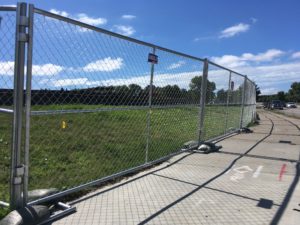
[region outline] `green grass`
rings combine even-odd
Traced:
[[[237,106],[231,106],[227,110],[225,106],[212,106],[208,107],[206,106],[205,110],[204,131],[204,138],[205,140],[210,139],[214,137],[222,135],[229,131],[233,129],[239,128],[240,122],[241,107]],[[226,116],[227,118],[227,125],[226,122]]]
[[[130,110],[126,111],[114,111],[74,114],[49,115],[31,116],[30,165],[29,190],[54,187],[62,190],[76,186],[144,163],[147,135],[147,110]],[[193,108],[153,109],[151,113],[151,136],[148,156],[150,161],[160,158],[176,151],[182,147],[185,142],[198,139],[198,126],[199,108]],[[0,114],[0,157],[1,161],[0,166],[1,171],[0,178],[0,200],[9,201],[8,192],[11,136],[11,116]],[[205,139],[224,134],[226,109],[224,107],[210,106],[205,109]],[[33,110],[66,109],[87,109],[96,108],[100,106],[70,105],[58,105],[54,106],[33,106]],[[228,111],[228,127],[239,127],[240,107],[230,107]],[[61,126],[63,120],[68,125],[64,130]]]
[[[9,200],[9,188],[10,176],[9,178],[10,170],[10,162],[11,142],[12,120],[12,115],[2,114],[0,116],[0,200],[8,202]],[[5,213],[4,210],[1,210],[1,205],[0,207],[0,218]]]

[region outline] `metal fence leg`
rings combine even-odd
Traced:
[[[244,81],[243,87],[242,98],[242,107],[241,112],[240,125],[240,129],[242,129],[243,125],[244,110],[245,104],[245,96],[246,88],[247,76],[245,76]]]
[[[231,72],[229,73],[228,88],[227,93],[226,108],[225,123],[224,135],[225,134],[226,134],[228,123],[229,106],[229,100],[231,92]]]
[[[147,163],[149,159],[149,151],[151,135],[151,122],[152,104],[153,86],[154,67],[154,63],[152,63],[151,66],[150,80],[149,91],[149,98],[148,103],[149,109],[147,115],[147,138],[146,142],[145,159],[145,163]],[[156,50],[156,49],[154,46],[153,49],[152,54],[155,54]]]
[[[31,4],[29,4],[28,17],[29,21],[28,26],[28,39],[27,60],[26,81],[26,95],[25,106],[26,104],[25,113],[25,143],[24,158],[25,172],[24,176],[23,193],[24,198],[23,200],[25,206],[28,202],[28,189],[29,167],[29,155],[30,133],[30,125],[31,103],[31,93],[32,71],[32,61],[33,39],[33,18],[34,12],[33,14],[34,6]]]
[[[21,163],[22,128],[23,106],[24,75],[25,51],[25,44],[27,40],[26,27],[28,25],[28,21],[26,15],[27,7],[27,3],[18,3],[16,13],[16,27],[15,54],[14,77],[14,106],[12,140],[11,163],[11,174],[10,197],[10,208],[15,209],[24,206],[23,198],[22,193],[22,187],[24,171],[24,167]]]
[[[204,59],[203,70],[202,80],[201,85],[201,92],[200,101],[199,120],[199,128],[198,145],[200,145],[200,143],[203,139],[204,135],[203,136],[204,130],[203,132],[204,122],[206,97],[207,83],[208,72],[209,64],[207,59]]]

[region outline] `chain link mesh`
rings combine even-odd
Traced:
[[[9,202],[9,192],[10,172],[11,153],[10,155],[11,147],[11,142],[12,138],[11,134],[12,128],[12,114],[8,113],[9,112],[4,113],[3,111],[7,110],[11,110],[13,106],[13,86],[14,64],[15,28],[15,12],[10,12],[0,11],[0,79],[0,107],[2,111],[0,113],[0,169],[0,200],[2,201]],[[0,219],[4,212],[4,208],[0,207]]]
[[[216,66],[209,64],[209,68],[207,80],[205,107],[204,128],[204,140],[219,136],[219,135],[223,135],[226,130],[226,114],[228,113],[226,105],[227,105],[228,86],[229,78],[229,72]]]
[[[203,62],[158,49],[154,52],[158,57],[158,64],[153,65],[153,80],[151,80],[151,64],[147,62],[148,53],[153,53],[154,49],[116,37],[94,31],[63,21],[36,14],[34,23],[33,78],[30,153],[31,157],[29,189],[54,187],[63,190],[143,164],[160,158],[180,150],[187,141],[198,140],[199,130],[199,109]],[[239,127],[241,109],[242,77],[234,73],[229,82],[230,72],[210,65],[207,88],[204,127],[206,139],[221,135]],[[229,84],[236,82],[235,86],[230,89]]]
[[[159,59],[159,63],[155,67],[153,83],[153,89],[151,117],[151,126],[150,130],[151,136],[151,144],[149,150],[149,158],[151,161],[170,154],[182,148],[185,142],[199,139],[198,138],[199,104],[200,100],[200,89],[193,88],[195,84],[194,80],[201,78],[203,68],[203,63],[200,61],[177,55],[165,51],[159,50],[156,53]]]
[[[149,86],[149,65],[147,61],[147,55],[152,49],[148,47],[136,44],[93,31],[68,23],[35,14],[33,64],[39,67],[35,72],[33,68],[33,77],[31,129],[31,157],[29,189],[56,187],[60,190],[69,188],[143,164],[145,159],[145,152],[147,135],[146,124],[148,110]]]
[[[245,78],[239,75],[232,72],[231,73],[231,77],[229,91],[229,97],[227,119],[227,131],[230,131],[235,130],[240,128],[241,112],[242,114],[243,93],[244,89],[243,87]]]
[[[103,32],[91,30],[75,24],[47,16],[36,12],[34,18],[33,53],[30,132],[29,190],[49,188],[56,188],[61,191],[150,162],[179,151],[187,141],[198,141],[201,117],[200,108],[201,88],[203,73],[203,61],[157,48],[135,43],[120,37],[112,36]],[[255,89],[252,82],[247,80],[244,87],[244,77],[214,65],[210,64],[206,89],[204,128],[204,140],[219,136],[239,128],[242,114],[243,91],[245,90],[245,104],[242,124],[251,122],[255,108]],[[15,27],[15,14],[2,13],[0,32],[1,38],[0,47],[1,54],[0,69],[1,73],[0,106],[7,109],[13,108],[13,79]],[[0,142],[0,153],[6,160],[4,166],[0,165],[8,173],[1,173],[0,196],[5,200],[8,196],[7,187],[9,175],[9,159],[11,120],[11,115],[0,114],[1,121]],[[158,55],[158,64],[153,64],[147,62],[149,52]]]
[[[244,126],[246,126],[253,121],[255,115],[256,103],[256,91],[254,83],[248,79],[246,79],[245,86],[245,93],[244,106],[244,110],[242,124]]]

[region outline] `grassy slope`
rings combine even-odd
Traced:
[[[127,111],[119,111],[73,114],[31,116],[30,161],[30,172],[29,189],[56,187],[60,189],[68,188],[139,165],[144,164],[147,133],[146,125],[147,117],[147,110],[131,110]],[[153,109],[151,115],[151,136],[149,150],[149,160],[154,160],[173,152],[182,147],[184,143],[190,140],[197,140],[198,134],[198,120],[199,108],[157,109]],[[0,115],[0,140],[0,155],[1,161],[0,166],[1,170],[0,179],[0,199],[8,201],[9,161],[10,147],[11,117],[7,115]],[[207,139],[224,133],[226,109],[222,107],[211,106],[206,108],[205,125],[205,138]],[[238,127],[240,107],[233,107],[229,109],[228,127]],[[44,106],[40,107],[34,106],[32,110],[63,109],[74,109],[95,108],[98,106],[67,105],[65,106]],[[62,120],[68,124],[64,130],[61,126]]]

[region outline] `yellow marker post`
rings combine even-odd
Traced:
[[[68,124],[64,121],[62,121],[61,126],[62,129],[66,129],[67,125]]]

